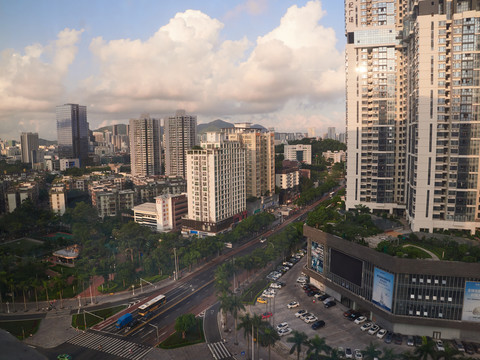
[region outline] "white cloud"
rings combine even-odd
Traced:
[[[291,6],[282,18],[278,26],[266,34],[255,39],[226,40],[222,31],[224,24],[199,11],[189,10],[178,14],[147,39],[119,39],[106,41],[101,35],[91,39],[89,49],[94,58],[95,70],[67,95],[63,82],[76,55],[77,45],[82,31],[66,29],[59,34],[57,40],[46,46],[35,44],[25,48],[22,54],[9,50],[3,52],[0,61],[0,102],[1,122],[13,114],[25,124],[38,129],[17,128],[21,131],[42,129],[42,123],[33,124],[26,112],[39,112],[39,118],[50,118],[50,138],[56,138],[51,133],[51,126],[54,122],[54,108],[65,98],[88,106],[89,121],[93,129],[102,121],[113,119],[127,119],[145,112],[156,115],[169,114],[180,108],[198,115],[200,119],[230,118],[234,121],[251,120],[280,130],[304,127],[324,127],[323,122],[342,121],[344,104],[340,103],[344,95],[344,55],[335,48],[337,39],[334,30],[320,25],[325,14],[318,0],[309,2],[303,7]],[[243,3],[244,11],[254,14],[265,10],[268,1],[249,1]],[[0,128],[0,137],[5,131]]]

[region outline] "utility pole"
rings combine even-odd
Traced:
[[[176,248],[173,248],[174,252],[175,269],[174,280],[178,280],[178,265],[177,261]]]

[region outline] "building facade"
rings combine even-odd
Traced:
[[[38,133],[22,132],[21,135],[21,158],[23,163],[29,163],[33,165],[35,163],[40,162],[38,158],[39,143],[38,139]]]
[[[459,339],[470,341],[480,341],[480,316],[477,309],[480,304],[480,264],[427,259],[410,259],[393,257],[365,246],[354,243],[305,225],[304,234],[308,240],[308,253],[306,273],[310,276],[310,282],[332,296],[344,305],[354,309],[362,309],[371,320],[390,331],[407,335],[429,336],[434,338]]]
[[[250,123],[244,123],[240,124],[235,124],[234,128],[221,129],[226,134],[226,138],[231,141],[238,141],[245,150],[245,170],[246,194],[247,198],[252,197],[258,197],[274,194],[275,190],[275,145],[274,132],[270,131],[266,132],[256,128],[252,128]]]
[[[129,123],[130,137],[130,148],[131,170],[132,176],[141,176],[160,175],[162,171],[161,164],[161,145],[160,122],[158,119],[151,118],[148,114],[142,114],[139,119],[130,119]]]
[[[165,172],[167,176],[178,176],[186,178],[186,151],[195,146],[197,142],[196,135],[197,117],[194,115],[187,115],[184,110],[177,110],[174,116],[171,116],[165,119],[164,127],[165,143]]]
[[[243,219],[246,215],[245,158],[245,151],[239,142],[226,140],[223,133],[207,133],[207,141],[201,144],[202,149],[194,149],[187,151],[187,177],[188,215],[184,220],[184,226],[191,235],[200,232],[210,235],[225,231],[236,221]]]
[[[346,204],[348,209],[362,204],[373,210],[404,213],[414,231],[430,231],[453,229],[475,232],[479,223],[479,195],[480,128],[478,116],[478,93],[480,89],[477,36],[480,22],[480,3],[460,0],[445,1],[441,0],[397,1],[352,0],[346,2],[347,136],[347,185]]]
[[[284,160],[295,160],[307,164],[312,165],[312,156],[311,145],[299,144],[294,145],[284,145]]]
[[[66,104],[56,107],[57,134],[58,144],[58,153],[60,158],[66,158],[71,159],[78,158],[80,162],[80,166],[84,166],[88,163],[89,135],[89,125],[87,121],[87,110],[86,106],[75,104]]]
[[[67,204],[67,199],[65,186],[63,183],[53,184],[49,191],[49,195],[50,205],[51,210],[59,215],[63,215],[65,213]]]

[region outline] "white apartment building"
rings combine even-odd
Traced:
[[[299,144],[294,145],[284,145],[284,160],[296,160],[302,163],[312,165],[312,156],[311,145]]]
[[[466,230],[473,233],[479,226],[479,195],[480,128],[478,114],[480,86],[479,72],[480,52],[480,3],[463,0],[413,0],[405,1],[347,0],[346,5],[346,32],[347,36],[346,57],[347,81],[347,181],[346,208],[361,204],[375,210],[404,212],[413,230],[430,232],[446,229]]]
[[[300,184],[300,171],[296,168],[286,168],[288,169],[283,169],[279,171],[281,172],[276,173],[276,184],[279,188],[284,190],[291,189]]]
[[[185,194],[179,194],[175,195],[171,194],[167,194],[155,197],[155,203],[146,203],[133,207],[134,215],[134,221],[142,225],[148,226],[158,232],[166,232],[171,231],[177,228],[181,225],[181,218],[188,213],[188,209],[187,198]]]
[[[231,141],[238,141],[245,150],[245,167],[246,197],[258,197],[275,194],[275,134],[272,130],[266,132],[256,128],[252,128],[250,123],[240,123],[231,128],[222,129],[222,132],[226,134],[226,138]]]
[[[346,152],[342,150],[338,151],[333,151],[333,152],[329,150],[330,151],[324,152],[323,151],[322,156],[327,160],[332,160],[333,163],[341,162],[345,162],[347,157],[346,156]]]
[[[185,227],[191,229],[190,233],[200,231],[207,235],[212,235],[228,229],[234,221],[242,219],[246,214],[245,175],[245,151],[239,142],[225,140],[225,135],[221,133],[207,133],[207,141],[201,144],[201,148],[189,150],[187,152],[187,182],[188,204],[188,215],[185,221]]]
[[[66,210],[67,201],[65,185],[63,183],[53,184],[49,192],[50,206],[51,210],[59,215],[63,215]]]

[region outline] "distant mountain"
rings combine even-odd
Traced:
[[[47,146],[56,145],[57,143],[57,141],[55,140],[48,140],[39,138],[38,140],[39,144],[39,146]]]
[[[197,133],[201,134],[202,133],[219,131],[220,129],[227,128],[233,128],[234,124],[224,121],[220,119],[218,119],[211,122],[203,124],[198,124],[197,127]],[[264,130],[268,130],[262,126],[258,124],[255,124],[250,127]]]

